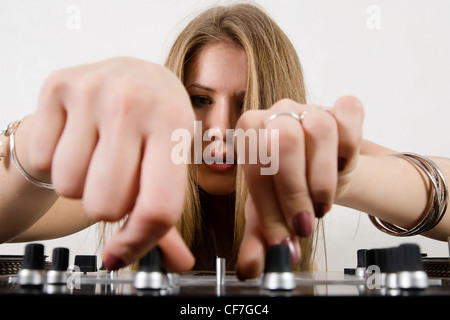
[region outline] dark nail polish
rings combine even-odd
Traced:
[[[346,168],[348,161],[346,158],[342,157],[338,157],[338,170],[339,172],[342,171]]]
[[[103,262],[104,267],[108,270],[117,270],[125,266],[126,265],[124,261],[117,257],[113,255],[108,255],[106,259]]]
[[[315,203],[314,206],[315,216],[318,218],[322,218],[331,208],[332,207],[328,204],[324,203]]]
[[[240,272],[239,268],[236,267],[235,272],[236,272],[236,276],[239,281],[243,281],[247,280],[245,278]]]
[[[312,231],[312,225],[309,213],[304,211],[303,211],[299,213],[293,218],[293,223],[294,229],[297,235],[303,237],[307,237],[311,235]]]

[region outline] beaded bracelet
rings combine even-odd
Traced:
[[[53,190],[54,188],[52,184],[43,182],[33,177],[25,171],[16,155],[15,144],[15,132],[22,120],[18,120],[9,124],[9,125],[0,133],[6,137],[9,137],[9,152],[14,163],[17,169],[25,178],[27,180],[34,185],[41,188],[51,189]],[[1,152],[0,157],[5,157],[5,153]]]
[[[400,157],[408,161],[423,171],[429,179],[431,184],[430,196],[428,205],[429,209],[425,217],[415,226],[409,229],[398,226],[384,221],[378,218],[369,215],[371,222],[380,230],[388,234],[396,236],[414,236],[430,230],[436,226],[442,219],[447,209],[448,203],[448,193],[447,184],[444,175],[436,164],[432,160],[414,153],[401,153],[397,154],[393,154],[392,156]]]

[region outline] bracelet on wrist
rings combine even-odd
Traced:
[[[396,236],[414,236],[433,229],[442,219],[447,209],[449,199],[447,184],[444,176],[437,164],[430,159],[414,153],[399,153],[390,155],[402,158],[408,161],[423,172],[427,176],[430,181],[430,193],[427,213],[424,217],[418,224],[411,228],[406,228],[389,223],[373,216],[368,215],[372,223],[380,230],[388,234]]]
[[[9,153],[17,169],[25,179],[37,187],[49,189],[53,190],[54,188],[52,184],[50,183],[43,182],[33,177],[24,169],[19,160],[16,153],[15,144],[15,133],[22,120],[18,120],[9,124],[1,133],[3,135],[6,137],[9,137]],[[5,151],[0,151],[0,158],[6,157]],[[1,146],[3,146],[3,142]]]

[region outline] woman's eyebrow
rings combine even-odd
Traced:
[[[190,84],[187,88],[188,89],[193,88],[191,87],[202,89],[202,90],[214,92],[215,90],[211,88],[201,84],[197,83],[192,83],[194,84]]]
[[[185,88],[187,89],[194,88],[198,88],[203,90],[206,91],[212,92],[216,92],[217,91],[213,88],[209,87],[208,86],[197,83],[192,83]],[[238,92],[234,95],[241,97],[245,96],[246,92],[247,91],[243,90]]]

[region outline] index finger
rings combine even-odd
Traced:
[[[187,178],[187,168],[185,164],[176,164],[171,161],[171,153],[172,143],[168,143],[171,135],[167,132],[154,133],[147,141],[141,165],[139,192],[134,206],[125,225],[110,239],[105,247],[103,255],[105,267],[110,270],[114,270],[134,262],[143,256],[174,226],[181,214],[183,209],[186,182]]]

